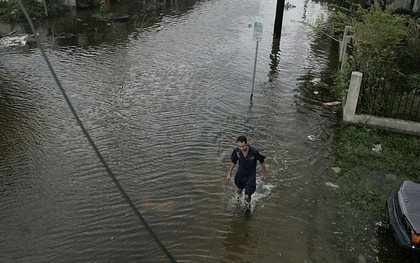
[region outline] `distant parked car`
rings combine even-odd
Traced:
[[[404,181],[401,185],[399,189],[393,189],[389,195],[386,204],[386,223],[394,232],[399,244],[403,247],[413,251],[420,252],[420,183],[409,181]]]

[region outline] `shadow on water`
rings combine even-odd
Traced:
[[[248,220],[241,218],[243,219],[236,219],[231,221],[229,234],[226,237],[223,244],[227,251],[226,259],[230,262],[234,262],[241,261],[243,254],[247,251],[246,247],[253,242],[253,238],[250,232],[250,223]],[[225,260],[221,262],[226,262]]]

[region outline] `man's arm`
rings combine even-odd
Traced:
[[[268,176],[266,168],[264,163],[261,163],[262,172],[261,179],[264,181],[268,180]]]
[[[233,171],[233,169],[234,169],[236,165],[235,163],[231,163],[229,170],[227,173],[226,177],[227,181],[231,181],[232,177],[232,175],[231,175]]]

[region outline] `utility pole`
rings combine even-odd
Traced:
[[[280,50],[280,41],[282,28],[283,16],[284,14],[285,0],[277,0],[276,13],[274,25],[274,29],[272,47],[272,52],[271,56],[272,62],[271,69],[274,73],[275,72],[278,64],[278,53]]]
[[[281,37],[282,26],[284,11],[285,4],[285,0],[277,0],[276,14],[274,26],[274,33],[273,38],[277,38],[280,39]]]

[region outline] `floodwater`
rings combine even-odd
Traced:
[[[336,113],[320,104],[331,99],[326,85],[330,79],[336,52],[327,36],[312,31],[302,22],[327,24],[329,16],[328,6],[317,2],[301,0],[293,1],[295,7],[285,10],[280,51],[273,49],[272,37],[276,0],[209,0],[205,1],[170,1],[158,10],[140,1],[133,7],[121,3],[119,8],[132,16],[129,21],[95,22],[87,11],[79,11],[74,16],[37,24],[48,58],[76,111],[122,188],[118,188],[82,132],[58,88],[35,44],[0,49],[0,257],[2,262],[170,262],[165,249],[179,262],[344,262],[333,240],[336,190],[325,183],[334,178],[330,167],[333,159],[330,155]],[[270,178],[268,182],[258,181],[257,191],[252,200],[253,216],[247,220],[234,201],[234,185],[225,181],[231,150],[238,135],[246,135],[252,144],[267,156],[266,163]],[[259,45],[254,93],[250,101],[256,44],[252,26],[255,21],[264,23],[263,37]],[[156,241],[125,199],[124,192],[156,235],[162,246]]]

